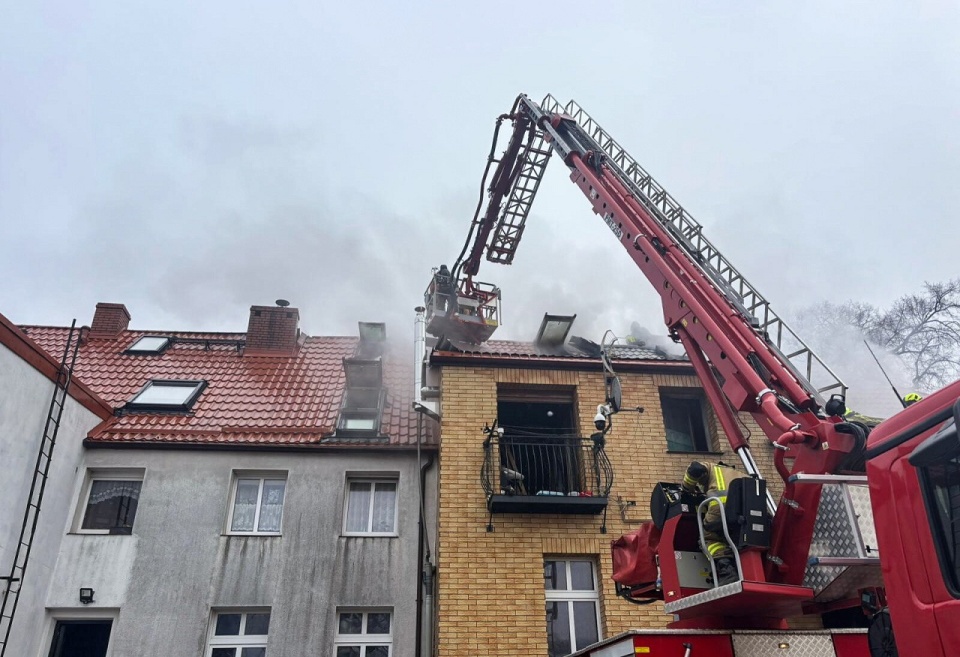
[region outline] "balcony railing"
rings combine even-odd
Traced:
[[[526,434],[520,435],[498,435],[494,433],[483,442],[485,452],[480,481],[487,496],[488,509],[492,513],[540,513],[597,514],[605,510],[613,479],[613,470],[604,450],[604,437],[599,433],[589,437]]]

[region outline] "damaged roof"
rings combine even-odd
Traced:
[[[553,346],[523,341],[491,340],[481,344],[475,344],[441,338],[434,348],[433,354],[442,357],[453,357],[459,359],[500,359],[513,361],[546,360],[562,359],[567,360],[587,360],[599,363],[601,347],[598,343],[574,335],[564,344]],[[609,350],[613,361],[633,361],[688,364],[686,355],[672,355],[658,347],[649,347],[641,343],[614,344]]]
[[[292,355],[243,357],[244,333],[204,333],[124,330],[111,339],[87,336],[81,346],[74,375],[114,409],[115,414],[89,433],[89,443],[228,445],[342,446],[409,447],[417,444],[417,418],[413,410],[413,366],[409,354],[383,354],[383,382],[386,394],[379,439],[337,438],[335,431],[345,387],[344,358],[354,357],[359,337],[303,337],[299,349]],[[132,412],[122,409],[149,381],[154,380],[201,380],[207,383],[189,412]],[[48,353],[61,353],[70,329],[59,327],[22,326],[23,331]],[[160,354],[137,355],[124,352],[140,338],[147,335],[171,337],[171,344]],[[436,444],[429,431],[425,429],[424,444]]]

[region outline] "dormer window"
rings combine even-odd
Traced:
[[[143,336],[125,350],[124,354],[135,355],[140,355],[161,354],[170,344],[170,338],[166,336]]]
[[[125,409],[147,411],[188,411],[206,385],[206,381],[158,380],[151,380],[125,405]]]
[[[376,435],[380,434],[380,427],[384,398],[382,375],[382,363],[381,359],[369,360],[352,358],[343,360],[346,377],[346,387],[338,424],[338,432],[349,433],[353,432]]]

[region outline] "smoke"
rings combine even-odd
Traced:
[[[822,303],[802,309],[796,313],[792,326],[848,387],[847,407],[868,416],[886,418],[902,409],[902,405],[864,343],[865,337],[860,330],[846,322],[828,304]],[[875,345],[870,345],[880,363],[901,395],[912,391],[910,369],[899,357]]]
[[[635,339],[638,344],[652,349],[661,350],[669,356],[676,358],[680,358],[686,355],[682,345],[674,342],[665,335],[656,335],[636,321],[630,324],[630,336]]]

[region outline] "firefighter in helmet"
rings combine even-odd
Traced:
[[[717,585],[720,586],[737,581],[739,577],[731,546],[725,540],[721,518],[721,505],[710,501],[703,519],[705,544],[703,548],[715,561],[718,580]],[[682,487],[686,492],[701,492],[709,498],[716,498],[725,504],[728,485],[732,480],[748,476],[724,464],[694,461],[688,467],[684,475]]]
[[[904,395],[902,400],[904,408],[908,407],[915,403],[920,401],[923,398],[920,394],[914,392]]]

